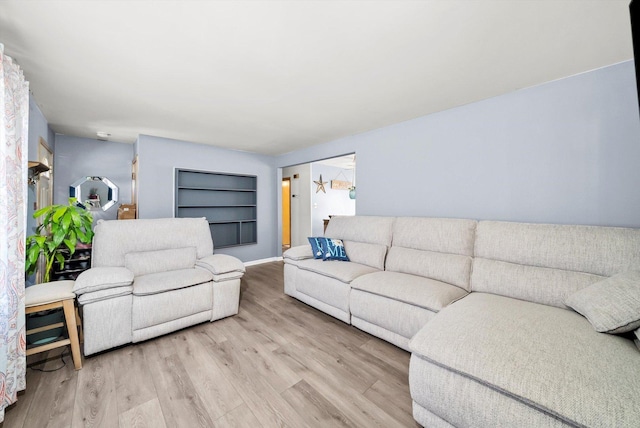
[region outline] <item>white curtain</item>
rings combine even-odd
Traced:
[[[18,391],[25,389],[26,362],[25,349],[25,239],[27,185],[27,161],[29,98],[28,85],[19,66],[9,57],[4,54],[4,46],[0,43],[0,247],[0,423],[4,420],[5,408],[16,401]]]

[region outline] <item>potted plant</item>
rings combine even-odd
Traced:
[[[76,198],[69,198],[69,205],[51,205],[36,211],[32,216],[36,219],[43,216],[41,224],[36,229],[36,234],[28,236],[26,240],[26,264],[25,269],[28,275],[35,272],[40,254],[44,257],[45,262],[43,276],[43,282],[49,282],[54,261],[58,262],[61,268],[65,262],[64,254],[68,249],[69,255],[73,255],[79,242],[90,245],[93,237],[92,225],[93,219],[91,213],[77,204]]]

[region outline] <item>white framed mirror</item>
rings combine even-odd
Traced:
[[[90,210],[99,210],[106,211],[118,202],[118,187],[106,177],[94,176],[87,176],[79,179],[70,185],[69,196],[75,198]]]

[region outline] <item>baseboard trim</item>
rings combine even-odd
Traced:
[[[244,263],[245,266],[250,266],[267,263],[277,261],[282,261],[283,257],[279,256],[281,257],[274,257],[256,260],[245,262]]]

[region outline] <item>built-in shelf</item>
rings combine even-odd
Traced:
[[[50,167],[40,162],[36,161],[28,161],[28,168],[32,170],[35,175],[45,172],[50,170]]]
[[[181,169],[175,169],[174,217],[205,217],[209,223],[215,249],[219,248],[257,243],[257,177],[255,176]]]
[[[76,248],[76,249],[73,255],[69,255],[69,251],[65,249],[62,252],[65,261],[62,267],[57,262],[54,262],[54,267],[51,276],[51,280],[75,280],[78,276],[78,275],[91,267],[91,247],[86,248]]]

